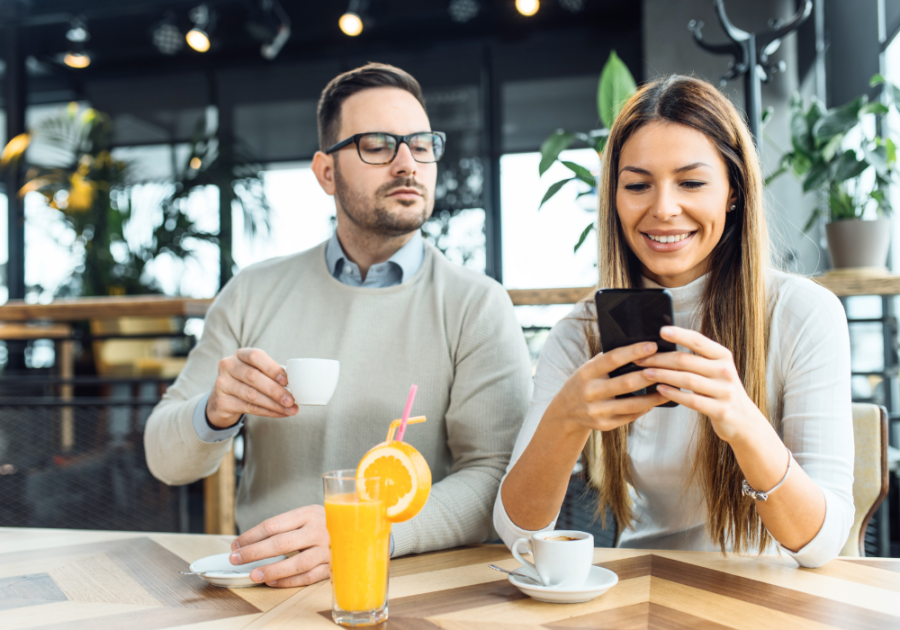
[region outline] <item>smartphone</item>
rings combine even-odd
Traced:
[[[660,328],[674,324],[672,293],[665,289],[601,289],[596,292],[595,299],[599,332],[603,352],[608,352],[618,348],[638,343],[652,341],[658,345],[658,352],[673,352],[677,350],[674,343],[663,340],[660,336]],[[632,362],[611,372],[610,376],[615,377],[643,369]],[[620,398],[656,393],[657,385],[653,384],[643,389],[616,397]],[[659,406],[666,407],[676,407],[677,403],[671,401]]]

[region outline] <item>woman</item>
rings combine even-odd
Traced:
[[[852,490],[854,453],[850,399],[849,341],[844,311],[834,294],[806,279],[769,268],[761,170],[754,145],[739,113],[713,86],[691,77],[673,76],[647,84],[626,103],[612,128],[604,156],[600,197],[600,287],[666,287],[674,296],[675,326],[663,328],[661,338],[678,344],[678,352],[656,353],[656,344],[638,344],[601,354],[593,305],[586,300],[555,327],[545,344],[535,377],[535,393],[495,504],[494,525],[507,545],[538,530],[553,529],[573,469],[581,454],[591,484],[598,492],[598,513],[611,509],[619,525],[618,547],[763,552],[773,540],[802,566],[819,566],[836,556],[844,544],[854,517]],[[610,379],[609,372],[632,361],[645,369]],[[657,382],[658,393],[616,399]],[[754,497],[753,491],[772,491],[765,502]],[[671,400],[678,407],[656,408]]]

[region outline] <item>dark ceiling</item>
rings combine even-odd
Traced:
[[[514,0],[463,0],[480,7],[476,16],[463,24],[452,20],[449,5],[462,0],[369,0],[366,28],[356,39],[346,36],[338,29],[338,19],[347,8],[350,0],[279,0],[290,19],[292,35],[274,62],[264,60],[260,54],[261,35],[268,31],[273,33],[279,22],[261,8],[266,0],[209,0],[205,3],[216,16],[210,52],[201,55],[185,46],[175,55],[163,55],[152,42],[154,28],[168,15],[183,34],[192,26],[187,14],[200,1],[156,0],[0,0],[0,18],[4,27],[20,26],[23,52],[40,63],[31,65],[30,74],[40,73],[40,67],[53,76],[85,79],[113,73],[151,71],[155,73],[257,63],[266,64],[315,58],[364,54],[387,50],[415,49],[438,42],[471,39],[510,41],[523,40],[537,33],[589,27],[608,31],[640,29],[640,2],[636,0],[543,0],[538,14],[527,18],[516,12]],[[94,60],[88,69],[72,71],[60,62],[70,45],[65,36],[73,18],[84,17],[91,38],[86,47]]]

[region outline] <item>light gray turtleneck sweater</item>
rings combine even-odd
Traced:
[[[819,566],[837,556],[845,543],[856,512],[852,497],[854,450],[851,408],[849,337],[845,314],[839,300],[828,290],[807,279],[772,270],[767,277],[771,337],[767,363],[770,408],[767,415],[799,465],[822,490],[826,501],[825,521],[816,537],[797,553],[781,548],[804,567]],[[672,408],[656,408],[634,422],[628,440],[628,462],[633,479],[634,529],[623,528],[617,545],[628,548],[718,551],[706,532],[706,503],[697,484],[688,485],[698,417],[695,411],[680,406]],[[542,350],[535,377],[535,393],[507,470],[511,469],[529,443],[548,405],[569,377],[591,357],[584,332],[585,319],[593,320],[593,310],[583,303],[553,328]],[[698,311],[707,280],[705,275],[689,285],[673,289],[675,325],[700,330]],[[507,546],[517,539],[534,533],[517,527],[508,517],[499,493],[494,507],[494,525]],[[662,287],[645,279],[647,288]],[[554,529],[555,520],[544,529]]]

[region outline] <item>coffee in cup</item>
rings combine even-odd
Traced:
[[[523,566],[524,572],[540,580],[544,585],[562,588],[577,588],[584,584],[589,574],[593,559],[594,541],[592,534],[569,530],[565,531],[537,532],[528,538],[518,538],[511,548],[512,554]],[[534,559],[534,563],[523,559],[518,549],[523,546],[527,546]]]
[[[326,405],[330,400],[337,386],[339,374],[339,362],[335,360],[307,358],[291,359],[287,362],[286,370],[288,381],[287,388],[291,393],[297,405]]]

